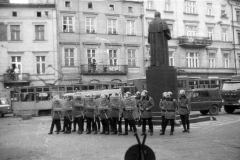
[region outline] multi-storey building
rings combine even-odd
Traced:
[[[231,76],[239,73],[240,63],[239,64],[240,56],[239,57],[240,52],[239,48],[240,38],[239,29],[240,25],[239,21],[240,9],[239,1],[229,0],[212,1],[206,0],[145,0],[145,18],[146,22],[144,27],[147,28],[149,23],[153,18],[156,10],[161,12],[161,16],[168,24],[172,34],[172,38],[169,42],[169,64],[175,67],[178,71],[178,78],[183,77],[187,77],[190,79],[189,84],[192,88],[199,87],[208,87],[209,82],[217,85],[221,82],[219,80],[229,79]],[[146,61],[148,62],[149,47],[146,42]],[[145,40],[147,43],[147,29],[145,29]],[[180,80],[179,86],[183,85]],[[199,82],[199,78],[204,81]]]
[[[57,67],[57,48],[56,44],[57,40],[56,27],[56,19],[55,4],[22,4],[4,3],[0,3],[0,56],[1,54],[0,63],[0,90],[4,87],[9,88],[18,86],[31,85],[45,85],[41,78],[47,83],[54,83],[55,80],[58,79],[58,72],[51,67]]]
[[[93,83],[108,82],[126,82],[127,78],[132,78],[140,75],[144,76],[144,61],[143,57],[144,51],[144,46],[142,11],[143,13],[143,3],[138,1],[127,1],[123,0],[119,1],[95,1],[85,0],[81,1],[71,0],[65,1],[57,1],[57,12],[59,40],[58,48],[59,52],[59,68],[65,76],[64,81],[65,84],[83,82]]]

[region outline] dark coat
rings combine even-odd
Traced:
[[[152,108],[155,106],[154,103],[153,99],[151,97],[148,97],[141,99],[139,102],[141,109],[141,118],[151,118],[152,116]]]
[[[179,110],[178,108],[178,110],[180,115],[185,115],[190,113],[189,100],[185,97],[180,97],[178,101]]]
[[[169,40],[171,39],[170,31],[166,22],[159,17],[156,17],[156,18],[152,20],[149,26],[148,32],[149,32],[148,38],[148,42],[150,45],[151,64],[151,65],[160,66],[164,65],[165,66],[169,66],[168,41]]]

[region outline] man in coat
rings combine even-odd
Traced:
[[[166,105],[167,93],[168,92],[164,92],[162,98],[163,99],[160,99],[159,107],[160,107],[162,118],[161,128],[160,132],[163,131],[165,120]]]
[[[97,134],[96,118],[97,112],[97,108],[95,98],[90,94],[86,94],[84,98],[84,102],[86,110],[85,114],[87,119],[87,133],[85,134],[91,134],[91,130],[93,127],[94,133],[95,134]]]
[[[189,132],[190,128],[189,121],[189,117],[190,109],[189,102],[188,98],[187,98],[184,90],[180,90],[179,95],[178,105],[179,107],[179,113],[182,123],[184,129],[183,132]],[[187,128],[186,126],[187,124]]]
[[[149,33],[148,38],[148,42],[150,45],[151,64],[151,66],[169,66],[168,40],[172,39],[171,38],[169,27],[165,21],[161,19],[161,15],[160,12],[155,12],[155,17],[150,23],[148,31]]]
[[[145,90],[144,89],[141,93],[141,99],[139,103],[141,112],[142,126],[142,135],[145,135],[146,133],[146,122],[148,119],[148,123],[150,131],[150,135],[153,135],[153,131],[152,116],[152,108],[155,106],[154,103],[153,99],[149,96],[147,91]]]

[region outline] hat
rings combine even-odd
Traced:
[[[142,96],[146,96],[148,93],[148,91],[147,90],[143,90],[141,93]]]
[[[172,96],[172,92],[170,91],[168,92],[167,93],[168,98],[169,97]]]
[[[163,97],[167,98],[166,97],[168,96],[168,92],[163,92],[162,96],[163,94]]]
[[[138,90],[136,93],[136,96],[141,94]]]
[[[185,95],[185,90],[180,90],[179,93],[181,95]]]

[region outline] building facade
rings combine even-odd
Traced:
[[[199,85],[197,80],[201,79],[212,80],[211,83],[219,83],[219,79],[228,79],[232,76],[240,73],[239,68],[240,53],[239,46],[240,41],[239,36],[240,36],[239,31],[239,13],[240,5],[239,1],[221,0],[220,1],[208,0],[144,0],[145,12],[145,28],[148,28],[149,22],[153,19],[155,11],[160,11],[162,19],[164,19],[168,24],[173,38],[169,42],[169,64],[175,67],[178,71],[178,78],[187,77],[192,80],[190,85],[196,85],[197,88],[202,87],[206,87],[209,82],[207,80],[205,85],[203,80]],[[145,29],[146,56],[146,60],[148,64],[149,51],[147,41],[147,30]]]
[[[0,62],[0,89],[7,88],[11,88],[21,86],[31,86],[44,85],[47,83],[54,83],[58,78],[58,73],[52,67],[57,67],[57,45],[56,19],[56,13],[54,4],[20,4],[4,3],[0,3],[0,53],[1,57]]]

